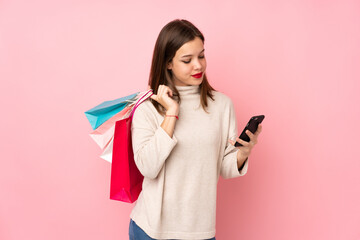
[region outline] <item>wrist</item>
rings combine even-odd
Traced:
[[[240,163],[238,162],[237,164],[238,170],[242,170],[244,166],[246,161],[248,158],[246,158],[243,163],[238,164]]]
[[[248,156],[243,156],[245,155],[241,154],[240,149],[237,154],[237,162],[238,166],[239,166],[243,165],[248,158]]]
[[[166,114],[165,117],[173,117],[177,119],[179,119],[177,115],[170,115]]]
[[[179,112],[179,110],[174,108],[173,109],[169,109],[166,111],[166,115],[174,115],[178,116]]]

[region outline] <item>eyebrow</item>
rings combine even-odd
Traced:
[[[186,57],[192,56],[190,53],[189,55],[185,55],[181,56],[181,58]],[[204,52],[205,49],[203,49],[200,53]]]

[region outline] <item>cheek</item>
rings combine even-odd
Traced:
[[[192,71],[193,73],[192,66],[190,64],[186,65],[187,64],[180,64],[175,67],[177,68],[173,70],[175,74],[179,77],[181,76],[184,77],[190,77],[188,76],[192,74]],[[206,61],[205,64],[206,66]],[[203,62],[202,65],[204,64]]]
[[[206,59],[204,59],[202,63],[203,68],[206,68],[207,64]]]
[[[184,65],[180,67],[179,70],[179,74],[183,75],[187,75],[191,74],[191,68],[185,65]]]

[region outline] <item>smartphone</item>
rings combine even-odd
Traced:
[[[247,142],[251,141],[250,140],[249,136],[246,134],[246,130],[248,130],[253,133],[255,133],[257,129],[259,124],[262,123],[262,122],[265,117],[264,115],[257,115],[259,116],[255,116],[251,117],[251,118],[243,130],[239,137],[241,139]],[[236,142],[234,146],[236,147],[243,146],[243,145],[237,142]]]

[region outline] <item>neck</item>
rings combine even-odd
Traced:
[[[179,86],[175,85],[175,87],[178,91],[180,95],[180,97],[186,96],[189,95],[200,95],[200,89],[199,85],[182,86]]]

